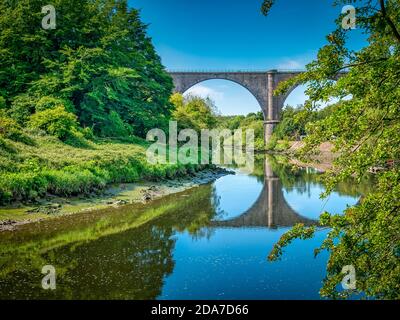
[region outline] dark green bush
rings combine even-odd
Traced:
[[[117,112],[113,111],[111,111],[108,116],[106,122],[106,123],[101,129],[101,135],[105,137],[125,137],[129,136],[132,132],[132,128],[128,124],[123,121]]]

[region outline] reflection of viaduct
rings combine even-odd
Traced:
[[[287,227],[292,226],[298,223],[302,223],[307,226],[316,225],[317,221],[303,217],[293,210],[287,203],[283,196],[281,183],[278,177],[273,172],[266,158],[264,169],[264,185],[262,191],[257,200],[252,207],[238,217],[223,221],[213,221],[211,226],[218,227],[279,227],[277,226]]]
[[[237,71],[233,72],[229,71],[195,72],[196,71],[178,72],[169,72],[173,79],[176,92],[183,93],[193,86],[203,81],[214,79],[223,79],[235,82],[247,89],[257,100],[262,110],[264,117],[264,130],[265,142],[268,142],[272,134],[274,128],[279,121],[279,115],[282,108],[287,97],[297,86],[293,86],[284,95],[274,96],[274,91],[281,82],[294,77],[303,71],[285,71],[271,70],[269,71],[261,71],[255,72]],[[339,73],[334,79],[335,80],[343,74]]]

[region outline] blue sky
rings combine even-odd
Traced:
[[[201,70],[210,69],[214,70],[239,69],[261,70],[278,69],[301,69],[316,56],[318,49],[326,43],[325,36],[335,28],[334,20],[340,15],[342,7],[334,7],[331,0],[277,0],[269,16],[265,18],[260,12],[261,0],[129,0],[130,6],[140,9],[142,20],[149,25],[148,32],[164,65],[171,70]],[[247,90],[229,81],[211,80],[192,87],[191,93],[212,97],[222,114],[244,114],[260,110],[258,103]],[[298,88],[289,97],[286,103],[293,105],[303,103],[305,99],[303,88]],[[364,43],[360,30],[352,30],[350,40],[353,48],[360,48]]]

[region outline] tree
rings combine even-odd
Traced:
[[[28,121],[31,114],[43,108],[43,96],[49,101],[62,100],[64,105],[70,106],[70,111],[76,113],[81,126],[92,128],[97,135],[107,135],[104,129],[115,117],[115,113],[134,134],[144,137],[149,129],[156,127],[166,127],[169,119],[172,106],[168,101],[173,87],[172,80],[163,67],[150,39],[146,34],[146,26],[140,20],[138,10],[128,8],[127,0],[53,0],[57,15],[57,24],[55,30],[45,30],[40,27],[43,16],[41,12],[42,0],[28,0],[12,1],[0,1],[0,95],[4,99],[9,114],[21,124]]]
[[[357,52],[347,48],[348,31],[341,29],[341,16],[337,21],[337,29],[327,36],[328,43],[319,50],[318,58],[307,66],[307,71],[282,85],[276,93],[281,94],[294,84],[303,84],[310,82],[307,92],[311,98],[306,104],[306,113],[313,110],[312,101],[326,101],[332,97],[341,99],[351,94],[353,99],[341,101],[328,117],[308,126],[309,133],[303,155],[307,156],[316,146],[325,141],[331,141],[341,154],[335,163],[335,170],[326,175],[327,194],[343,179],[353,176],[359,181],[367,175],[370,167],[378,165],[386,165],[389,160],[398,160],[400,156],[400,86],[400,24],[400,2],[392,0],[380,0],[376,6],[372,1],[357,0],[352,2],[357,6],[357,28],[363,29],[368,35],[368,45]],[[341,271],[344,266],[353,265],[356,271],[357,283],[356,291],[377,298],[400,299],[400,175],[399,166],[394,165],[377,174],[376,190],[364,196],[359,205],[347,209],[343,215],[323,214],[320,221],[322,225],[330,228],[330,232],[316,253],[326,249],[330,254],[326,277],[320,294],[330,297],[348,297],[352,291],[339,292],[337,288],[344,276]],[[270,259],[277,259],[282,253],[282,249],[296,237],[305,238],[313,236],[315,229],[299,225],[283,236],[270,255]],[[265,0],[262,9],[266,15],[275,1]],[[347,4],[347,1],[335,1],[336,5]],[[336,83],[330,80],[340,76]],[[349,71],[343,75],[340,71]]]
[[[214,128],[217,124],[216,112],[216,108],[213,102],[210,98],[203,99],[203,98],[191,95],[184,97],[180,93],[176,93],[172,95],[170,101],[175,107],[174,111],[172,113],[173,118],[178,122],[179,129],[193,129],[199,132],[202,129],[210,129]]]

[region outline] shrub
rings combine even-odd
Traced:
[[[37,112],[30,117],[29,126],[36,129],[41,129],[47,132],[47,133],[55,136],[61,140],[64,141],[73,134],[73,130],[76,130],[78,126],[77,119],[75,115],[71,113],[66,111],[64,107],[60,106],[53,109],[48,109],[41,111]]]
[[[53,109],[59,107],[64,107],[66,111],[71,112],[75,112],[75,110],[74,106],[71,101],[50,96],[45,96],[41,98],[40,98],[38,102],[36,103],[35,108],[36,112],[43,111],[49,109]]]
[[[278,142],[276,138],[275,137],[271,137],[270,141],[268,143],[265,148],[266,150],[270,151],[275,149],[277,145]]]
[[[7,153],[15,153],[15,149],[0,136],[0,155],[1,155],[5,154],[1,151],[5,151]],[[1,163],[0,166],[0,170],[4,164],[5,163]]]
[[[9,115],[20,124],[22,125],[29,121],[30,116],[34,113],[35,109],[35,103],[33,97],[30,96],[26,94],[22,94],[20,95],[15,97],[11,104],[11,109],[10,107]]]
[[[33,144],[32,140],[26,135],[22,132],[22,129],[15,120],[5,116],[3,112],[0,112],[0,137],[9,139],[14,141],[26,143],[24,144]]]
[[[81,133],[82,133],[84,138],[89,140],[93,140],[95,137],[94,133],[92,128],[88,127],[84,127],[86,128],[82,128]]]
[[[282,152],[288,150],[290,146],[288,142],[288,141],[285,140],[283,141],[278,142],[276,146],[275,147],[275,151],[280,152]]]
[[[90,146],[85,138],[85,137],[81,130],[74,128],[72,128],[69,133],[67,137],[64,142],[69,145],[80,148],[89,148]]]

